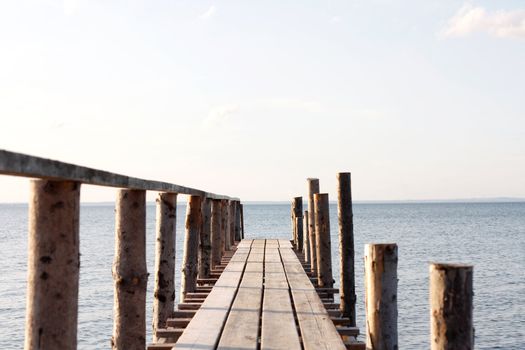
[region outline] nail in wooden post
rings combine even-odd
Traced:
[[[367,328],[366,337],[366,348],[377,350],[398,350],[397,320],[398,316],[397,305],[397,265],[398,257],[396,244],[367,244],[365,247],[365,303]]]
[[[78,291],[79,281],[79,210],[80,184],[75,182],[42,180],[32,180],[31,185],[31,194],[29,206],[28,276],[25,339],[25,349],[77,349],[77,340]]]
[[[213,268],[221,264],[221,216],[222,212],[220,200],[212,200],[211,213],[211,247],[212,245],[211,254],[211,260]]]
[[[309,224],[308,215],[308,211],[304,211],[303,222],[303,240],[304,258],[306,263],[310,265],[310,244],[308,234],[308,228]]]
[[[200,240],[199,269],[198,276],[201,278],[208,278],[210,273],[211,259],[211,199],[207,198],[202,200],[202,225],[201,229]]]
[[[155,276],[155,283],[153,307],[153,319],[152,323],[153,329],[153,341],[157,342],[156,330],[160,328],[165,328],[167,319],[171,316],[174,310],[175,292],[175,285],[174,281],[175,275],[175,257],[176,216],[176,210],[177,194],[173,193],[159,193],[156,202],[156,233]]]
[[[331,254],[330,222],[329,217],[329,201],[328,194],[325,193],[321,194],[314,194],[314,204],[316,228],[315,233],[316,237],[318,284],[319,287],[332,288],[334,282],[332,273]]]
[[[188,201],[186,215],[186,231],[184,243],[184,247],[181,280],[181,289],[180,302],[184,303],[186,294],[190,292],[195,292],[197,279],[198,267],[198,255],[200,234],[202,222],[201,207],[202,198],[200,196],[190,195]]]
[[[341,297],[340,309],[342,316],[350,319],[350,326],[356,327],[356,305],[355,282],[355,258],[353,223],[352,201],[351,188],[351,173],[340,173],[337,175],[338,183],[338,208],[339,230],[340,278],[340,299]]]
[[[239,201],[236,201],[235,204],[236,215],[235,220],[235,239],[236,241],[240,241],[241,239],[241,206]]]
[[[112,349],[141,349],[145,348],[146,324],[146,292],[148,275],[146,261],[146,246],[145,242],[146,218],[145,200],[146,191],[125,189],[118,191],[116,206],[115,253],[113,268],[114,290],[114,318],[112,344]]]
[[[431,350],[470,350],[474,349],[473,307],[473,267],[468,265],[446,264],[432,263],[430,267],[430,306],[431,328]]]
[[[243,211],[244,205],[242,204],[240,204],[240,209],[241,227],[241,239],[243,239],[245,238],[244,223],[244,209]]]
[[[303,231],[302,214],[303,208],[302,201],[302,197],[295,197],[292,202],[292,216],[294,231],[294,236],[295,246],[298,251],[301,252],[303,251]]]
[[[315,193],[319,193],[319,180],[314,178],[307,179],[308,183],[308,202],[309,220],[309,224],[308,233],[310,245],[310,255],[311,253],[310,261],[312,274],[315,276],[317,275],[317,260],[316,256],[317,252],[316,244],[315,227],[315,220],[314,199],[313,197]]]

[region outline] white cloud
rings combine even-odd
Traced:
[[[337,23],[341,22],[341,17],[339,16],[333,16],[330,21],[333,23]]]
[[[213,127],[222,125],[231,119],[233,115],[239,111],[239,106],[236,104],[227,104],[212,108],[209,112],[208,117],[203,121],[204,127]]]
[[[213,17],[216,11],[216,9],[214,5],[211,5],[208,9],[208,10],[203,13],[198,17],[203,20],[208,20]]]
[[[477,7],[470,4],[465,4],[448,22],[446,26],[440,33],[442,37],[464,37],[477,32],[484,32],[496,37],[505,38],[521,38],[525,39],[525,10],[521,10],[506,11],[502,10],[493,12],[489,12],[482,7]]]

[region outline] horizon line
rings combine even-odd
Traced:
[[[414,203],[414,204],[421,203],[516,203],[525,202],[525,197],[477,197],[473,198],[459,198],[437,199],[384,199],[372,200],[368,199],[360,200],[353,200],[352,204],[393,204]],[[274,204],[288,204],[292,201],[282,200],[250,200],[242,201],[241,199],[241,203],[252,205],[265,204],[269,205]],[[114,201],[80,201],[81,204],[103,205],[114,204]],[[21,205],[28,204],[26,200],[25,202],[0,202],[0,205],[11,204]],[[337,200],[330,200],[329,204],[337,204]],[[146,204],[154,204],[156,201],[147,201]],[[183,204],[182,202],[177,204]]]

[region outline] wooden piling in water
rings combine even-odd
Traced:
[[[448,264],[430,263],[430,307],[431,329],[431,350],[470,350],[474,349],[473,307],[473,267],[468,265]]]
[[[222,230],[221,237],[221,242],[222,252],[221,256],[223,256],[226,251],[230,250],[229,229],[228,230],[229,224],[229,205],[227,200],[221,200],[222,207],[221,230]]]
[[[235,201],[231,200],[229,203],[230,216],[229,225],[230,251],[232,246],[234,246],[235,242],[235,224],[236,218]]]
[[[240,242],[242,238],[241,235],[241,205],[239,201],[235,201],[235,210],[236,214],[235,219],[235,240]]]
[[[213,268],[221,264],[221,257],[222,259],[221,250],[221,216],[222,212],[221,207],[221,200],[212,200],[211,213],[211,263]]]
[[[172,314],[174,310],[175,294],[175,262],[176,258],[175,254],[176,248],[176,212],[177,194],[173,193],[159,193],[156,202],[156,236],[155,259],[155,276],[152,325],[153,331],[153,340],[157,341],[156,333],[157,329],[166,327],[166,321]]]
[[[199,255],[199,265],[198,276],[201,278],[209,278],[211,266],[211,202],[212,200],[208,198],[202,200],[201,208],[202,222],[201,230],[200,234]]]
[[[240,210],[241,228],[241,238],[243,239],[245,238],[244,221],[244,205],[242,204],[240,204]]]
[[[365,298],[366,320],[367,327],[366,336],[366,345],[367,349],[380,350],[398,350],[397,320],[398,316],[397,305],[397,265],[398,257],[396,244],[367,244],[365,247]]]
[[[337,175],[338,183],[338,209],[339,231],[340,278],[340,309],[342,316],[350,319],[350,326],[356,327],[356,304],[355,281],[355,255],[354,242],[353,219],[351,185],[351,173],[340,173]]]
[[[114,292],[114,318],[112,342],[112,348],[121,350],[128,349],[141,349],[145,348],[146,324],[146,293],[148,273],[147,273],[145,240],[146,220],[145,196],[147,191],[139,190],[126,190],[118,190],[116,206],[115,241],[115,254],[113,266]]]
[[[329,219],[329,201],[328,194],[324,193],[314,194],[315,227],[315,230],[317,255],[317,276],[318,286],[324,288],[332,288],[334,282],[332,273],[331,254],[330,220]]]
[[[306,264],[310,264],[310,256],[311,258],[310,249],[310,245],[308,233],[309,220],[308,219],[308,211],[304,211],[303,220],[303,247],[304,259],[306,263]]]
[[[302,197],[295,197],[292,202],[292,207],[291,211],[292,219],[292,227],[294,239],[294,244],[296,248],[299,252],[303,252],[303,241],[302,214],[303,208],[302,201]]]
[[[80,183],[68,181],[34,180],[31,183],[31,190],[29,206],[28,276],[25,339],[24,349],[77,349],[77,325],[79,270],[80,263],[79,254],[79,211]]]
[[[316,259],[317,251],[316,245],[315,226],[315,220],[314,197],[313,199],[315,193],[319,193],[319,180],[314,178],[307,179],[308,185],[308,201],[309,221],[308,232],[310,247],[310,261],[311,269],[313,276],[317,275],[317,257]]]
[[[186,214],[186,230],[184,244],[184,248],[181,275],[181,288],[180,301],[181,303],[185,302],[186,294],[191,292],[195,292],[197,279],[198,267],[198,254],[200,233],[202,224],[201,225],[202,220],[201,207],[202,197],[193,195],[190,195],[188,199]]]

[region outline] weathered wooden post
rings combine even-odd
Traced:
[[[332,288],[334,282],[332,273],[331,254],[330,222],[329,217],[329,201],[328,194],[324,193],[314,194],[315,228],[317,256],[317,271],[318,287]]]
[[[303,232],[302,211],[303,213],[302,197],[294,197],[292,204],[292,221],[294,236],[294,241],[296,249],[300,252],[303,252]]]
[[[292,200],[290,208],[290,216],[292,231],[292,235],[291,240],[293,247],[297,247],[297,235],[295,223],[295,219],[294,214],[295,214],[294,205],[294,201]]]
[[[398,313],[397,308],[397,265],[398,257],[396,244],[367,244],[365,247],[365,301],[367,332],[366,335],[366,345],[367,349],[380,350],[398,350],[397,322]]]
[[[245,238],[244,223],[244,209],[243,211],[244,205],[242,204],[240,204],[240,210],[241,228],[241,239],[243,239]]]
[[[202,225],[200,235],[200,244],[199,265],[198,276],[201,278],[208,278],[210,273],[211,263],[211,199],[207,198],[202,200]]]
[[[28,276],[25,339],[25,349],[77,349],[77,327],[79,272],[80,261],[79,254],[79,209],[80,183],[66,181],[32,180],[31,185],[31,190],[29,206]]]
[[[212,248],[211,251],[211,257],[212,269],[221,264],[221,216],[222,212],[220,200],[212,200],[211,211],[211,244]]]
[[[202,224],[201,205],[202,197],[194,195],[190,195],[188,201],[186,215],[186,231],[184,243],[184,248],[182,266],[180,303],[185,302],[185,295],[190,292],[195,292],[197,279],[198,267],[198,254],[200,233]]]
[[[308,217],[308,211],[304,211],[303,222],[303,242],[304,258],[306,263],[310,265],[310,244],[308,234],[308,228],[309,224]]]
[[[231,250],[235,243],[235,222],[236,218],[235,201],[231,200],[230,202],[229,200],[230,219],[229,224],[230,250]]]
[[[231,224],[231,208],[230,201],[226,200],[225,203],[225,216],[224,229],[225,247],[225,251],[230,251],[231,249],[231,240],[230,236],[231,232],[230,228]]]
[[[222,206],[221,231],[222,230],[221,238],[222,252],[221,257],[223,256],[226,251],[230,250],[230,243],[228,226],[229,228],[229,204],[227,200],[221,200]]]
[[[315,193],[319,193],[319,180],[315,178],[307,178],[308,186],[308,202],[309,220],[308,232],[310,247],[310,255],[311,253],[310,261],[312,274],[315,276],[317,275],[317,260],[316,256],[317,252],[316,244],[315,227],[314,195]]]
[[[430,267],[430,307],[431,329],[431,350],[470,350],[474,349],[473,307],[473,267],[468,265],[446,264],[432,263]]]
[[[153,319],[152,323],[153,329],[153,340],[157,342],[156,330],[160,328],[165,328],[167,319],[172,315],[174,309],[175,293],[175,256],[176,221],[176,212],[177,194],[173,193],[159,193],[156,202],[156,231],[155,280],[153,308]]]
[[[237,241],[241,241],[241,205],[239,201],[236,201],[235,204],[236,217],[235,218],[235,240]]]
[[[146,261],[146,239],[145,235],[146,227],[146,191],[124,189],[118,191],[116,206],[115,241],[115,254],[113,266],[114,292],[114,318],[112,344],[112,349],[145,349],[146,323],[146,292],[148,275]]]
[[[355,258],[353,223],[352,198],[351,191],[351,173],[340,173],[337,175],[338,183],[338,208],[339,230],[339,244],[340,266],[340,295],[341,301],[340,306],[340,310],[343,316],[350,319],[350,326],[356,327],[356,304],[355,281]]]

